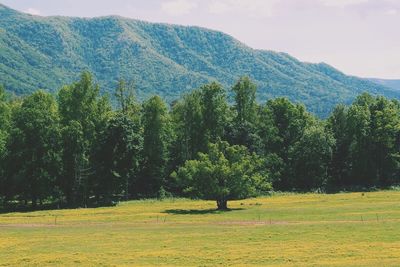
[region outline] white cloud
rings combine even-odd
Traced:
[[[171,1],[168,1],[161,4],[161,8],[163,11],[169,15],[174,16],[179,16],[188,14],[194,9],[198,6],[198,5],[197,1],[183,0],[175,0]]]
[[[213,0],[208,6],[209,12],[214,14],[235,13],[242,13],[246,14],[250,16],[265,17],[269,17],[273,15],[274,7],[281,1],[277,0]]]
[[[346,8],[344,7],[350,6],[357,5],[369,2],[369,0],[320,0],[323,5],[333,7]]]
[[[39,10],[35,8],[29,8],[25,10],[25,14],[26,13],[33,15],[39,15],[41,14],[40,10]]]

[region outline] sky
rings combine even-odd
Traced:
[[[325,62],[348,74],[364,77],[371,77],[391,79],[400,79],[400,0],[0,0],[2,4],[27,13],[44,16],[55,15],[89,17],[112,15],[116,15],[153,22],[162,22],[185,25],[194,25],[222,31],[231,35],[237,39],[253,48],[285,52],[303,61],[312,62]]]

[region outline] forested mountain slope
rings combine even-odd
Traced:
[[[384,79],[370,78],[372,79],[367,79],[373,82],[396,90],[400,90],[400,80],[390,79]]]
[[[389,97],[399,98],[400,92],[359,78],[347,76],[326,64],[315,64],[303,63],[284,53],[252,49],[224,33],[197,27],[187,27],[174,25],[151,23],[114,16],[96,18],[42,17],[25,14],[0,5],[0,82],[9,90],[19,95],[31,92],[39,88],[54,91],[77,78],[81,70],[88,70],[94,74],[102,88],[103,92],[113,91],[119,78],[135,81],[140,99],[153,94],[158,94],[171,101],[183,93],[210,81],[218,80],[227,89],[241,76],[247,75],[259,86],[258,97],[260,102],[272,97],[285,96],[294,101],[304,103],[309,110],[324,117],[336,103],[350,103],[354,97],[364,91]]]

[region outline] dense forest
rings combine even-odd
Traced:
[[[247,77],[240,78],[229,91],[216,82],[206,84],[168,105],[160,96],[152,96],[141,103],[136,98],[134,85],[121,80],[116,87],[114,95],[118,106],[113,108],[107,95],[101,95],[99,86],[94,83],[90,73],[84,71],[77,82],[62,87],[55,95],[39,90],[26,97],[17,98],[6,95],[4,87],[0,89],[0,198],[3,208],[10,209],[29,207],[37,208],[49,205],[64,207],[81,207],[110,204],[120,200],[176,196],[181,196],[216,200],[219,209],[226,209],[228,200],[267,194],[272,191],[312,191],[333,192],[341,190],[365,189],[390,187],[399,183],[400,159],[400,101],[362,94],[349,106],[337,105],[326,120],[322,120],[307,112],[303,105],[291,103],[287,98],[270,99],[260,105],[256,100],[256,85]]]

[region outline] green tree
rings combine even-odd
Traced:
[[[141,160],[141,156],[143,145],[143,140],[141,126],[135,121],[118,111],[110,121],[101,141],[97,147],[94,157],[95,167],[95,175],[97,178],[94,185],[94,192],[98,200],[101,198],[101,203],[110,203],[112,195],[122,195],[126,201],[131,194],[131,190],[133,186],[135,177],[137,177]]]
[[[156,196],[165,185],[168,171],[169,153],[169,149],[172,131],[171,130],[171,120],[165,103],[159,96],[155,96],[143,103],[143,112],[142,119],[144,131],[143,136],[143,152],[142,175],[139,184],[138,190],[146,196]]]
[[[1,160],[1,156],[5,153],[5,148],[9,129],[10,123],[10,114],[11,116],[10,107],[6,97],[5,89],[0,85],[0,158]]]
[[[374,186],[387,186],[398,181],[398,175],[400,164],[400,157],[398,148],[400,141],[400,131],[399,104],[395,101],[390,101],[382,97],[375,97],[364,93],[357,98],[348,110],[347,118],[348,130],[347,137],[350,141],[349,152],[349,180],[351,185],[367,187]]]
[[[315,123],[314,125],[307,127],[302,136],[290,149],[289,154],[290,165],[292,166],[292,173],[293,185],[297,190],[308,191],[323,188],[325,187],[329,177],[328,168],[332,158],[332,151],[335,141],[331,133],[326,131],[321,125]]]
[[[88,164],[87,162],[86,149],[82,125],[78,121],[72,120],[67,124],[62,126],[61,132],[62,136],[62,163],[63,161],[62,174],[58,180],[58,184],[66,199],[67,204],[71,206],[76,204],[80,205],[83,203],[77,203],[79,196],[83,195],[83,191],[86,192],[86,182],[87,176],[84,176],[84,164]]]
[[[260,114],[260,121],[258,129],[258,134],[261,140],[262,154],[269,159],[268,164],[272,173],[274,188],[281,190],[291,190],[294,186],[292,177],[293,167],[289,158],[289,152],[292,148],[302,137],[306,128],[312,123],[313,119],[311,115],[305,111],[304,106],[291,103],[287,98],[278,98],[273,100],[269,100],[262,108]]]
[[[200,88],[201,98],[201,104],[202,118],[203,120],[202,125],[205,137],[206,147],[208,143],[217,141],[222,138],[226,135],[225,131],[227,126],[228,120],[228,114],[227,114],[229,110],[226,97],[226,93],[222,86],[215,82],[210,83],[212,84],[205,85]]]
[[[115,95],[121,113],[127,116],[129,116],[133,118],[138,118],[138,114],[140,110],[140,105],[137,103],[136,98],[136,94],[135,87],[133,82],[126,83],[125,80],[122,79],[118,81],[118,85],[115,91]]]
[[[348,108],[343,105],[339,105],[335,107],[330,116],[327,120],[327,126],[326,124],[327,131],[331,132],[335,140],[335,143],[333,148],[332,159],[329,170],[329,180],[327,186],[334,189],[338,189],[349,185],[350,161],[350,147],[351,139],[349,135],[349,127],[352,127],[348,123]]]
[[[235,102],[233,108],[234,116],[228,127],[228,140],[232,143],[246,146],[251,151],[256,151],[258,152],[260,144],[260,138],[257,134],[258,120],[258,106],[256,102],[256,85],[247,77],[242,77],[232,88],[234,95]]]
[[[9,134],[10,123],[11,109],[9,104],[6,98],[6,94],[4,89],[0,84],[0,198],[6,195],[8,190],[8,186],[6,182],[5,171],[5,164],[7,150],[6,152],[6,146]]]
[[[350,155],[349,163],[351,167],[350,170],[350,184],[354,186],[363,186],[367,187],[376,184],[374,169],[374,164],[372,156],[373,150],[371,140],[371,113],[367,104],[360,105],[356,102],[349,108],[348,115],[349,135],[351,139],[350,147],[349,151]]]
[[[92,182],[93,192],[98,202],[105,203],[110,203],[114,197],[124,198],[126,200],[133,195],[134,183],[138,176],[139,170],[139,165],[142,161],[143,135],[143,130],[141,124],[140,104],[136,101],[135,90],[133,82],[126,84],[124,80],[120,80],[116,89],[115,94],[118,104],[118,109],[113,114],[107,124],[107,126],[94,149],[93,159],[94,169],[94,174],[92,177]]]
[[[370,106],[371,114],[371,136],[370,138],[373,145],[373,153],[370,155],[373,159],[375,169],[374,173],[379,186],[387,186],[400,181],[397,176],[400,168],[400,153],[399,149],[400,139],[400,110],[394,101],[390,101],[383,97],[379,97],[375,99],[374,104]]]
[[[229,200],[240,199],[259,194],[261,192],[265,192],[271,188],[269,182],[267,173],[263,167],[265,162],[255,154],[250,154],[246,147],[237,145],[231,146],[226,142],[220,141],[214,144],[209,144],[208,153],[199,153],[197,160],[188,160],[178,171],[173,173],[172,175],[184,189],[184,193],[192,197],[210,200],[216,200],[218,210],[224,210],[228,208],[227,203]]]
[[[235,119],[237,123],[252,122],[256,120],[257,109],[256,100],[256,92],[257,88],[255,84],[251,81],[249,77],[243,77],[233,86],[232,90],[235,95],[235,104],[234,106],[237,113],[236,119]]]
[[[42,91],[38,91],[24,99],[20,108],[15,111],[13,118],[9,144],[8,145],[9,153],[7,165],[10,168],[7,174],[11,176],[16,182],[19,193],[25,200],[29,198],[32,202],[32,206],[36,207],[38,200],[42,201],[53,194],[54,191],[55,179],[58,175],[60,156],[60,149],[59,144],[60,140],[59,121],[57,110],[57,106],[53,96]]]
[[[175,142],[173,151],[174,161],[174,166],[179,166],[187,160],[194,159],[198,152],[206,152],[208,142],[214,142],[220,138],[224,137],[228,119],[227,118],[228,106],[224,89],[217,83],[213,82],[202,87],[186,95],[173,106],[172,114],[175,136]]]
[[[182,164],[187,160],[192,159],[197,155],[197,153],[206,149],[206,139],[204,134],[202,104],[202,98],[200,90],[196,90],[186,95],[174,104],[172,111],[172,120],[175,138],[174,139],[174,145],[172,155],[174,158],[174,165],[178,166]]]
[[[90,178],[94,171],[91,161],[91,156],[94,151],[94,147],[98,145],[99,139],[106,127],[111,113],[111,109],[107,96],[100,97],[99,92],[99,87],[93,83],[91,74],[87,72],[83,72],[79,81],[68,86],[64,86],[58,94],[59,109],[61,120],[63,140],[63,163],[64,161],[63,175],[60,181],[61,188],[66,197],[69,204],[87,205],[91,188],[91,184],[95,183],[95,177]]]

